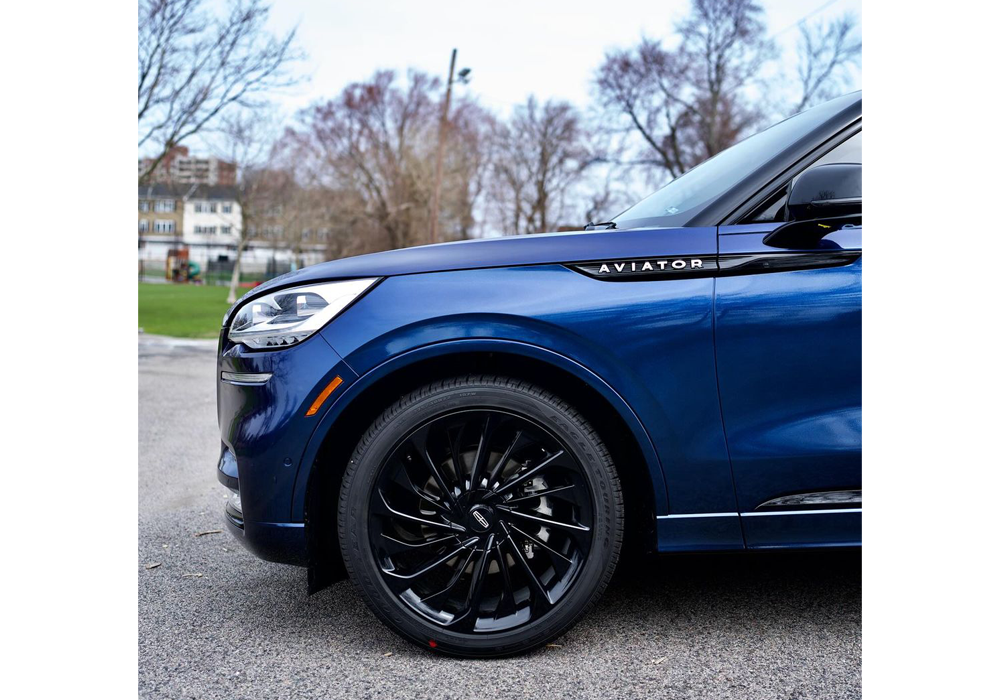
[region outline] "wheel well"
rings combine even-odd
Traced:
[[[310,552],[309,588],[312,593],[345,576],[337,535],[336,513],[341,481],[349,459],[362,435],[381,412],[401,396],[429,382],[451,376],[482,373],[510,376],[529,381],[552,392],[572,405],[594,426],[608,448],[620,478],[625,504],[624,556],[651,551],[655,540],[655,511],[652,482],[646,460],[630,428],[603,395],[570,372],[540,360],[507,353],[477,352],[446,355],[415,362],[380,379],[366,390],[345,409],[324,438],[311,472],[306,496],[305,515]]]

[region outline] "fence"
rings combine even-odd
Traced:
[[[189,265],[185,275],[183,264],[179,267],[175,266],[170,276],[167,275],[167,260],[138,260],[138,282],[160,283],[172,281],[194,282],[203,284],[225,286],[230,284],[235,263],[234,261],[211,261]],[[292,263],[272,259],[262,262],[241,262],[240,283],[245,284],[253,284],[268,280],[291,271]]]

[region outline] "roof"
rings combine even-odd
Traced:
[[[231,186],[218,186],[183,184],[179,185],[171,185],[160,183],[151,184],[138,186],[138,198],[153,199],[214,200],[235,200],[237,196],[236,188]]]

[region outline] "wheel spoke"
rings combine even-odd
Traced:
[[[548,593],[529,565],[519,549],[510,537],[510,530],[504,525],[508,538],[505,542],[509,543],[510,547],[514,554],[515,561],[519,562],[525,573],[531,587],[535,590],[536,594],[550,606],[553,604]]]
[[[432,605],[434,601],[446,596],[453,590],[461,578],[462,574],[475,554],[476,550],[472,549],[462,564],[456,568],[445,587],[434,593],[421,599],[421,603],[425,605]]]
[[[435,496],[429,493],[415,484],[404,463],[399,470],[403,473],[406,483],[401,485],[407,488],[419,497],[430,504],[439,511],[442,510],[451,511],[450,504]]]
[[[492,470],[488,478],[488,485],[492,485],[496,483],[513,454],[518,446],[524,435],[524,431],[519,428],[516,432],[513,440]]]
[[[466,532],[466,528],[456,523],[448,522],[439,522],[411,515],[395,509],[387,501],[383,492],[379,489],[379,496],[384,507],[388,512],[390,516],[431,527],[459,532]]]
[[[474,566],[468,591],[466,597],[463,612],[452,620],[449,626],[456,626],[456,629],[470,629],[474,628],[482,598],[483,590],[492,555],[491,551],[494,543],[494,537],[492,533],[488,538],[482,554]]]
[[[490,453],[489,446],[491,437],[499,422],[498,417],[494,414],[488,413],[485,418],[481,432],[477,450],[473,462],[469,480],[470,488],[475,489],[479,487],[480,475],[485,467]]]
[[[509,499],[504,501],[504,505],[508,505],[533,499],[548,496],[566,490],[575,488],[576,484],[567,485],[530,493],[516,498]]]
[[[531,520],[550,527],[554,527],[572,531],[589,532],[590,528],[585,526],[562,522],[537,515],[525,513],[512,508],[508,508],[503,506],[496,506],[497,509],[515,516]]]
[[[410,439],[412,446],[424,462],[429,471],[453,509],[457,509],[458,506],[451,488],[436,465],[428,450],[427,443],[427,437],[428,427],[426,427],[416,432]]]
[[[412,542],[407,542],[384,533],[380,533],[381,537],[388,542],[394,543],[387,548],[391,553],[395,553],[411,551],[448,542],[453,542],[457,540],[458,536],[457,534],[446,535],[422,541]]]
[[[455,432],[449,435],[448,445],[452,461],[452,468],[456,479],[460,484],[464,478],[465,465],[461,450],[461,443],[465,428],[465,424],[461,423]]]
[[[398,579],[411,580],[421,577],[430,571],[452,559],[477,541],[479,538],[469,538],[461,543],[457,548],[440,557],[412,574],[400,574],[394,571],[381,568],[384,574]]]
[[[506,557],[499,544],[497,546],[497,556],[504,583],[504,589],[500,603],[494,616],[495,621],[502,605],[505,600],[509,602],[509,606],[512,611],[516,612],[517,606],[509,569],[507,564]]]
[[[516,476],[498,488],[488,495],[490,497],[501,495],[521,483],[539,473],[565,454],[564,450],[561,449],[556,452],[545,459],[537,465],[522,474]]]
[[[572,565],[572,560],[560,552],[554,549],[546,543],[522,530],[511,523],[510,527],[527,539],[534,543],[568,563]]]

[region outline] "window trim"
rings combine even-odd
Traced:
[[[742,204],[723,218],[719,225],[722,226],[751,224],[756,222],[746,221],[746,217],[752,214],[762,204],[782,187],[786,186],[794,177],[805,170],[828,153],[858,133],[862,131],[862,120],[860,117],[799,159],[767,183]]]

